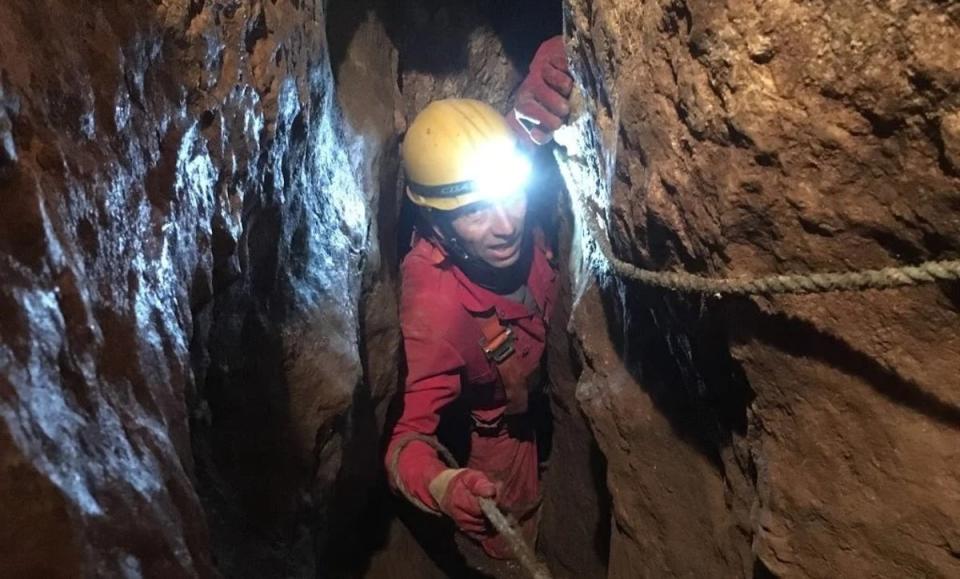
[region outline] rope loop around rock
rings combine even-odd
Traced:
[[[713,278],[682,272],[661,271],[645,269],[616,257],[609,240],[599,229],[595,222],[596,216],[588,216],[587,223],[588,232],[595,241],[602,255],[617,274],[650,286],[686,293],[699,293],[725,295],[811,294],[844,291],[861,291],[871,289],[893,289],[943,281],[960,280],[960,260],[929,261],[918,264],[844,272],[820,272],[732,278]]]

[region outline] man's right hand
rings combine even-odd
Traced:
[[[436,476],[429,486],[429,490],[442,512],[452,518],[458,527],[467,534],[476,537],[489,536],[488,526],[479,504],[479,497],[495,499],[497,492],[496,485],[482,472],[471,469],[446,469]]]

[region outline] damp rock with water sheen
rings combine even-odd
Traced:
[[[359,419],[350,415],[364,368],[363,348],[374,343],[386,355],[365,365],[374,379],[364,383],[362,416],[382,413],[384,390],[394,387],[396,336],[391,280],[382,273],[375,222],[380,183],[374,175],[395,160],[378,153],[395,134],[392,91],[383,91],[380,109],[346,116],[338,103],[326,40],[324,2],[153,2],[143,1],[78,6],[70,2],[10,2],[0,25],[0,328],[0,572],[8,576],[214,576],[218,570],[230,576],[304,573],[314,565],[312,536],[322,535],[330,494]],[[382,77],[393,78],[389,43],[377,49]],[[364,296],[375,296],[376,312],[360,307]]]

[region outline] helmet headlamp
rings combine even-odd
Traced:
[[[406,170],[409,197],[417,205],[442,211],[450,211],[481,201],[497,202],[512,198],[524,190],[531,173],[531,162],[517,147],[516,138],[503,116],[487,104],[469,99],[446,99],[431,103],[417,117],[408,129],[403,146],[404,166]]]
[[[473,189],[481,200],[494,202],[510,198],[523,191],[527,184],[531,173],[531,164],[529,159],[518,151],[512,142],[489,142],[478,149],[476,156],[470,160],[471,166],[468,173],[473,175]]]

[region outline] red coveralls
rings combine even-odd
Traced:
[[[540,311],[529,311],[526,306],[473,284],[446,256],[440,247],[428,239],[419,239],[402,264],[401,325],[408,369],[404,392],[402,415],[394,429],[385,459],[392,484],[399,483],[418,506],[438,514],[440,509],[428,490],[429,483],[447,467],[438,457],[436,449],[421,441],[404,442],[411,433],[434,437],[442,409],[462,395],[467,398],[473,420],[486,425],[504,416],[505,395],[497,383],[497,366],[488,360],[481,347],[483,337],[476,315],[495,311],[502,324],[513,328],[518,365],[531,375],[539,371],[556,291],[556,273],[541,242],[536,244],[527,286]],[[465,467],[481,471],[501,487],[496,498],[501,509],[518,517],[528,541],[536,537],[537,507],[540,501],[537,448],[533,426],[528,415],[517,415],[508,420],[519,427],[482,432],[475,426],[471,433],[469,459]],[[489,555],[506,559],[511,554],[499,536],[479,538]]]

